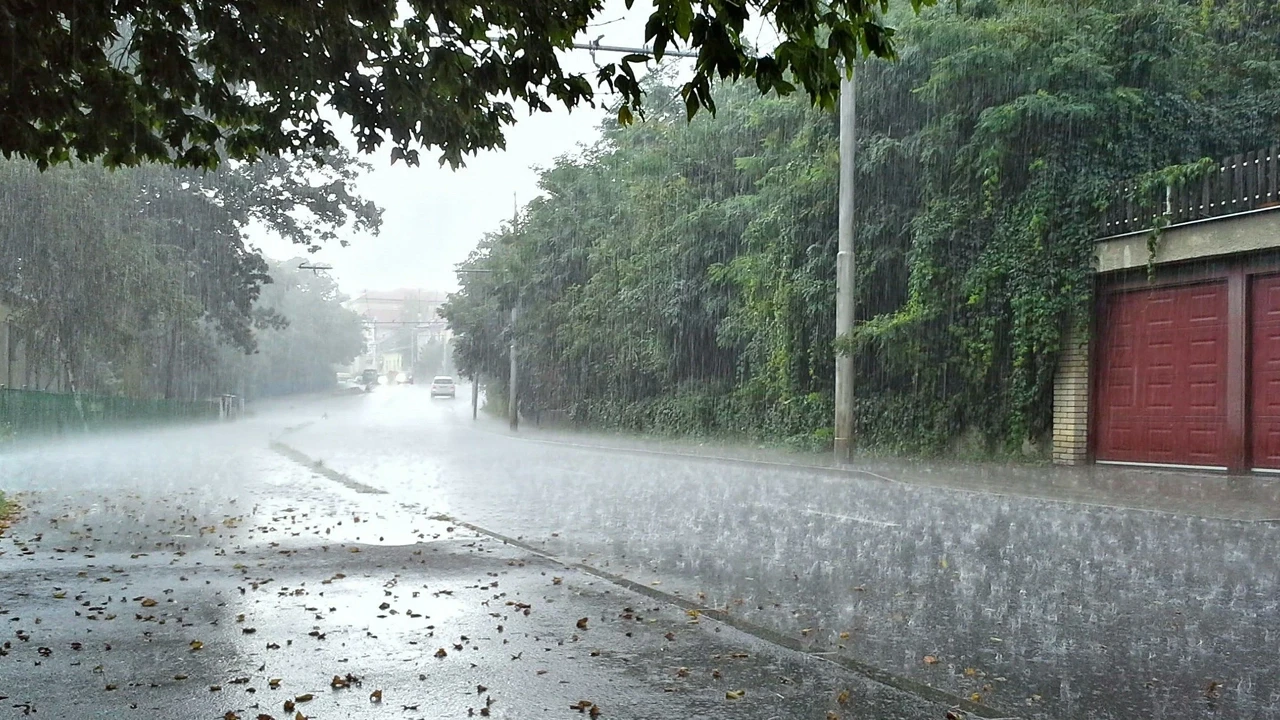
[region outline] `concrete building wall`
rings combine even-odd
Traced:
[[[1090,346],[1088,332],[1074,331],[1068,333],[1054,378],[1053,427],[1051,452],[1053,463],[1063,465],[1079,465],[1087,462],[1088,450],[1089,399],[1090,393]]]
[[[1216,218],[1170,227],[1164,230],[1158,239],[1154,260],[1157,265],[1239,254],[1280,247],[1280,208],[1270,208],[1224,217]],[[1150,254],[1148,243],[1151,233],[1144,231],[1101,240],[1095,246],[1097,271],[1103,274],[1146,266]]]

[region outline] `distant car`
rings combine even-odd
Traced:
[[[360,378],[363,384],[368,385],[373,385],[378,383],[379,377],[378,373],[376,369],[366,369],[362,371]]]
[[[456,387],[453,378],[448,376],[438,376],[433,379],[430,389],[430,393],[431,397],[447,397],[452,398],[456,397]]]

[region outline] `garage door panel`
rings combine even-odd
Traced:
[[[1225,453],[1225,423],[1215,423],[1203,425],[1190,425],[1187,435],[1189,445],[1188,450],[1189,454],[1201,464],[1215,464]]]
[[[1171,461],[1175,448],[1174,430],[1171,425],[1165,424],[1149,425],[1146,434],[1146,444],[1156,461]]]
[[[1280,276],[1273,275],[1253,278],[1250,295],[1250,411],[1249,434],[1252,465],[1257,468],[1280,469]]]
[[[1201,414],[1216,416],[1222,413],[1220,402],[1222,394],[1221,383],[1211,382],[1191,382],[1188,389],[1188,411],[1195,416]]]
[[[1226,429],[1227,299],[1224,281],[1197,285],[1119,293],[1108,296],[1100,322],[1099,347],[1098,409],[1095,430],[1095,450],[1099,460],[1218,466],[1226,465]],[[1280,391],[1275,399],[1280,408]]]

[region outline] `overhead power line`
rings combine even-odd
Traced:
[[[571,46],[576,49],[587,50],[593,52],[613,52],[620,53],[654,55],[654,51],[647,46],[637,47],[606,45],[600,44],[600,37],[595,40],[587,43],[575,43]],[[697,52],[673,49],[664,51],[663,56],[690,58],[700,57]]]

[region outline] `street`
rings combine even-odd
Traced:
[[[0,716],[66,717],[423,717],[812,718],[1042,717],[1047,718],[1280,718],[1277,528],[1274,524],[837,477],[817,472],[592,448],[534,431],[513,438],[498,419],[472,421],[466,385],[455,400],[429,398],[426,386],[398,386],[359,395],[277,401],[236,423],[93,437],[0,453],[0,478],[24,509],[0,544]]]

